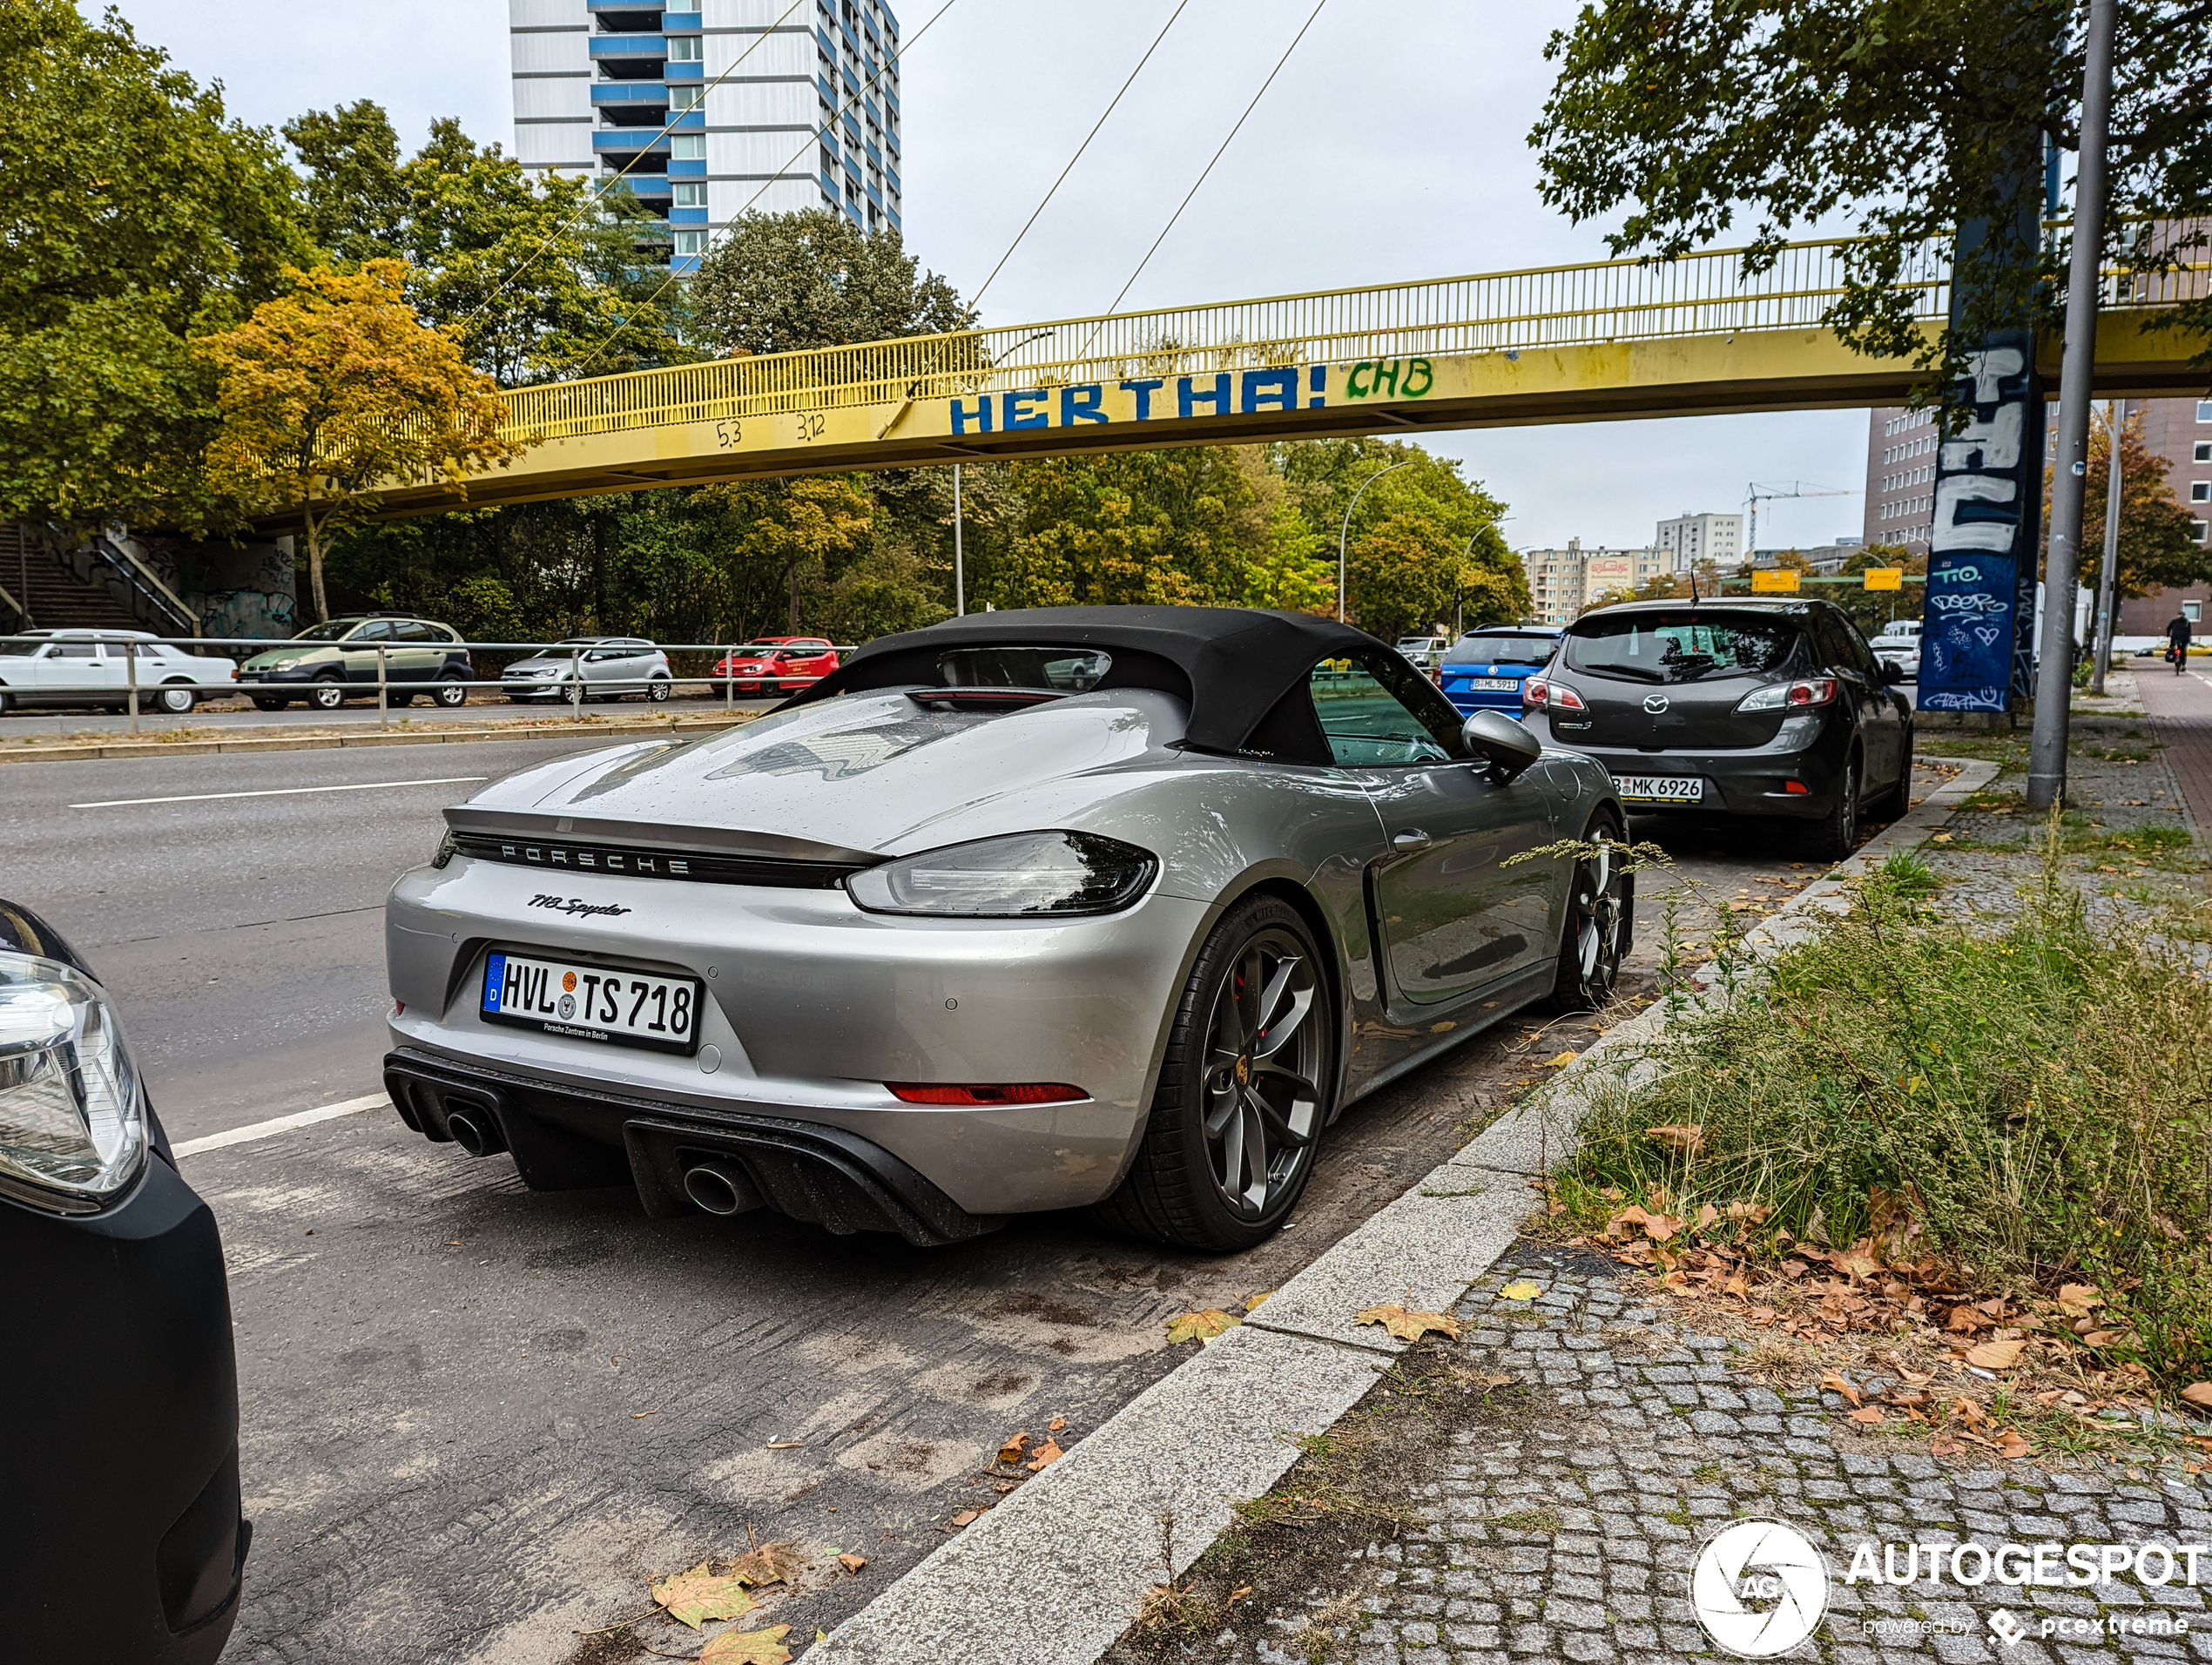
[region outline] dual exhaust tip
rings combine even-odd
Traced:
[[[684,1193],[695,1206],[713,1216],[728,1217],[763,1206],[764,1200],[752,1183],[738,1164],[721,1160],[694,1161],[683,1171]],[[485,1157],[508,1149],[508,1143],[496,1116],[484,1106],[448,1100],[444,1113],[445,1126],[455,1143],[471,1157]]]

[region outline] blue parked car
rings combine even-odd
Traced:
[[[1483,709],[1503,711],[1518,718],[1522,707],[1521,684],[1550,660],[1561,640],[1562,630],[1554,627],[1499,625],[1467,633],[1445,652],[1439,668],[1440,687],[1457,709],[1467,715]]]

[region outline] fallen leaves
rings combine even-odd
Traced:
[[[756,1587],[792,1581],[807,1566],[807,1559],[794,1540],[778,1540],[755,1548],[732,1563],[732,1574]]]
[[[711,1640],[698,1658],[705,1665],[788,1665],[793,1656],[782,1642],[792,1628],[785,1624],[773,1626],[761,1631],[743,1633],[726,1631]]]
[[[2179,1397],[2186,1402],[2201,1406],[2212,1406],[2212,1382],[2200,1381],[2189,1385],[2180,1391]]]
[[[986,1511],[982,1508],[969,1508],[956,1513],[948,1523],[954,1528],[963,1528],[980,1519]]]
[[[1532,1301],[1541,1293],[1541,1286],[1524,1278],[1505,1285],[1499,1292],[1502,1298],[1517,1302]]]
[[[749,1580],[735,1573],[718,1576],[711,1571],[711,1562],[703,1561],[689,1571],[675,1574],[651,1586],[651,1599],[678,1621],[696,1631],[708,1620],[738,1618],[757,1605],[745,1589]]]
[[[1461,1330],[1457,1321],[1443,1314],[1410,1310],[1395,1304],[1372,1305],[1359,1312],[1354,1322],[1362,1326],[1371,1324],[1382,1325],[1393,1338],[1408,1343],[1419,1341],[1425,1334],[1434,1331],[1456,1340]]]
[[[1035,1448],[1032,1459],[1024,1466],[1028,1472],[1038,1473],[1066,1455],[1056,1441],[1049,1438]]]
[[[2060,1310],[2065,1316],[2079,1319],[2088,1316],[2094,1306],[2103,1304],[2103,1295],[2093,1285],[2069,1284],[2062,1285],[2057,1298]]]
[[[2018,1361],[2025,1345],[2021,1340],[1992,1340],[1969,1348],[1964,1356],[1967,1363],[1984,1369],[1994,1371],[2013,1368]]]
[[[1193,1340],[1207,1344],[1237,1325],[1240,1319],[1220,1309],[1207,1309],[1200,1311],[1187,1311],[1166,1321],[1167,1345],[1173,1345]]]
[[[1579,1055],[1572,1050],[1564,1050],[1544,1062],[1541,1067],[1551,1068],[1563,1068],[1574,1062]]]
[[[1011,1465],[1022,1460],[1032,1436],[1024,1429],[1010,1436],[999,1450],[996,1459],[1000,1462]]]
[[[1704,1129],[1702,1124],[1667,1124],[1645,1129],[1646,1137],[1662,1149],[1677,1155],[1689,1156],[1702,1151],[1704,1141]]]
[[[853,1553],[841,1553],[835,1558],[848,1574],[856,1575],[869,1564],[866,1558]]]

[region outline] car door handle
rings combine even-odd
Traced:
[[[1393,835],[1392,842],[1394,850],[1401,852],[1416,852],[1428,847],[1433,842],[1432,837],[1419,828],[1408,828]]]

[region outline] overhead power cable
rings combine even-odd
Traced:
[[[610,180],[597,183],[590,199],[543,239],[462,322],[463,329],[477,319],[560,238],[564,236],[587,213],[598,210],[598,198],[613,185],[624,181],[660,141],[669,137],[685,111],[672,111],[667,122]],[[703,84],[702,97],[734,74],[792,13],[806,3],[806,0],[794,0],[712,81]]]
[[[1109,316],[1114,313],[1213,170],[1322,11],[1328,0],[1318,0],[1314,9],[1196,181],[1104,313]]]
[[[837,106],[829,121],[811,130],[810,136],[775,173],[771,175],[723,226],[724,233],[738,223],[768,190],[784,180],[790,168],[873,88],[892,61],[891,54],[886,54],[881,64],[862,84],[860,89]],[[950,10],[958,0],[944,0],[944,4],[899,46],[900,57]],[[611,330],[577,367],[577,375],[581,376],[616,338]],[[672,271],[642,304],[651,307],[678,280]],[[710,252],[719,235],[711,227],[702,254]]]
[[[1165,38],[1189,3],[1189,0],[1179,0],[1173,12],[1089,131],[977,291],[968,298],[968,306],[980,309],[982,298],[1056,192]]]

